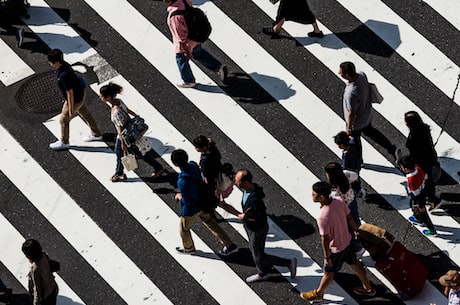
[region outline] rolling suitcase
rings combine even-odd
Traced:
[[[375,266],[378,271],[380,272],[394,285],[402,299],[408,299],[412,297],[422,290],[428,275],[428,269],[420,262],[416,256],[412,253],[403,245],[399,242],[395,241],[389,253],[386,258],[378,261]]]

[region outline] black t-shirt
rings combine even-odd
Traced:
[[[67,100],[67,95],[66,91],[73,89],[74,97],[74,103],[78,103],[82,101],[84,96],[84,90],[81,84],[81,80],[77,76],[70,65],[65,61],[60,68],[58,68],[57,72],[58,84],[61,91],[65,100]]]

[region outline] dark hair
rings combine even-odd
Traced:
[[[328,175],[329,182],[332,188],[338,188],[342,194],[345,194],[350,188],[350,184],[347,177],[346,176],[343,172],[343,170],[340,164],[336,162],[330,162],[325,166],[325,170]]]
[[[50,51],[50,52],[47,56],[49,62],[53,63],[57,62],[62,63],[64,62],[63,56],[63,52],[59,49],[54,49]]]
[[[38,262],[41,258],[43,254],[43,252],[42,248],[40,244],[37,240],[33,239],[28,239],[23,243],[22,247],[22,251],[28,259],[29,259],[33,262]]]
[[[422,128],[428,128],[429,130],[429,126],[428,125],[424,123],[419,114],[415,111],[409,111],[405,113],[404,118],[407,126],[410,130],[414,130]]]
[[[182,149],[175,149],[171,154],[171,160],[176,166],[183,167],[188,163],[188,154]]]
[[[211,145],[212,141],[207,137],[203,135],[198,135],[193,141],[194,146],[199,148],[208,147]]]
[[[105,85],[100,88],[100,94],[105,98],[109,97],[114,98],[115,98],[117,94],[122,92],[123,88],[120,86],[116,84],[110,82],[109,84]]]
[[[252,174],[248,169],[244,168],[237,170],[237,174],[239,172],[243,173],[241,175],[241,182],[245,182],[246,181],[250,183],[252,183],[253,178]]]
[[[314,183],[312,187],[312,190],[319,195],[322,195],[328,198],[331,192],[331,187],[328,182],[323,181],[319,181],[319,182]]]
[[[355,66],[352,62],[348,61],[341,63],[340,66],[342,73],[343,76],[348,76],[352,77],[356,75],[356,70]]]
[[[414,170],[415,168],[415,163],[411,156],[407,155],[402,157],[401,158],[398,163],[399,163],[399,165],[410,170]]]
[[[349,135],[344,131],[340,131],[334,138],[334,140],[335,144],[340,145],[349,145],[350,141]]]

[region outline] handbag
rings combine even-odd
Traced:
[[[139,116],[135,116],[135,117],[129,119],[125,124],[121,133],[128,147],[132,145],[144,135],[148,129],[149,128],[144,119]]]
[[[369,98],[371,103],[378,103],[380,104],[384,99],[383,97],[378,90],[376,85],[372,83],[369,83]]]
[[[131,171],[137,169],[138,166],[137,161],[135,155],[131,154],[127,153],[129,154],[125,154],[121,159],[121,161],[124,167],[127,171]]]
[[[50,270],[52,273],[60,271],[60,262],[52,259],[49,259],[48,261],[50,269]]]

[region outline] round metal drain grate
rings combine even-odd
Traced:
[[[48,71],[50,72],[41,73],[34,76],[23,83],[16,94],[16,101],[20,108],[28,112],[39,113],[54,113],[58,112],[62,109],[63,99],[62,94],[57,83],[56,71]]]

